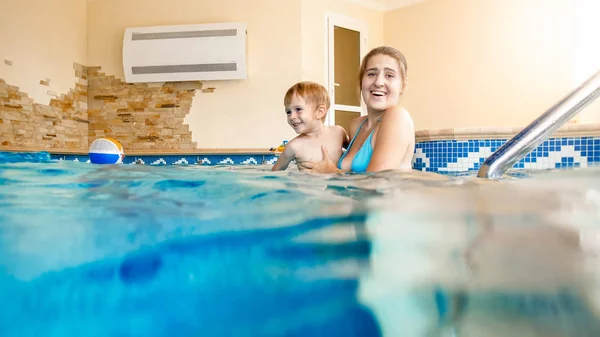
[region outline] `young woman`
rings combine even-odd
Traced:
[[[362,60],[359,75],[361,94],[367,108],[367,116],[358,117],[351,122],[349,132],[353,137],[347,150],[336,164],[329,156],[326,147],[322,147],[323,157],[322,161],[310,164],[310,171],[318,173],[353,172],[373,172],[387,170],[411,170],[415,143],[415,134],[414,125],[411,117],[407,111],[399,105],[400,99],[405,90],[407,81],[407,65],[404,55],[392,47],[383,46],[371,50]]]

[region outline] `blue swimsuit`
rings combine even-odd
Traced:
[[[374,132],[375,128],[374,127],[366,140],[362,148],[359,149],[351,163],[351,172],[365,172],[369,164],[372,155],[373,149],[371,143],[372,136]],[[341,165],[343,160],[350,149],[353,143],[360,131],[362,127],[368,118],[365,118],[350,143],[347,150],[343,153],[338,163],[338,168],[341,169]]]

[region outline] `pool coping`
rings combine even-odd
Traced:
[[[416,131],[416,142],[422,142],[440,140],[464,140],[487,139],[510,139],[522,131],[526,127],[464,127],[462,128],[452,128],[444,129],[422,130]],[[600,123],[588,123],[584,124],[569,124],[561,127],[554,133],[547,138],[589,137],[592,136],[600,136]]]
[[[450,140],[475,140],[486,139],[488,140],[499,139],[507,140],[513,137],[525,128],[523,127],[463,127],[457,128],[422,130],[416,131],[414,140],[418,143],[431,141]],[[126,156],[187,155],[271,155],[279,156],[282,153],[265,148],[201,148],[199,149],[154,149],[136,150],[134,149],[125,151]],[[547,138],[589,137],[600,136],[600,123],[587,123],[585,124],[569,124],[560,128],[553,134]],[[51,154],[80,155],[88,155],[88,151],[79,149],[7,146],[0,146],[0,151],[11,152],[47,152]]]
[[[241,154],[264,155],[276,154],[276,152],[261,148],[211,148],[207,149],[177,149],[179,150],[167,149],[139,150],[125,150],[125,154],[128,156],[145,156],[168,155],[215,155],[213,154],[223,155],[232,154],[230,155]],[[36,147],[19,147],[13,146],[11,147],[1,146],[0,151],[9,152],[47,152],[53,154],[89,155],[89,152],[78,149],[50,148]]]

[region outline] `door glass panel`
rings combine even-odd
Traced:
[[[334,28],[334,87],[335,95],[334,102],[339,105],[360,106],[360,96],[358,88],[358,75],[360,63],[360,32],[336,26]]]

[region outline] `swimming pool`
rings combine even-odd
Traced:
[[[502,182],[478,179],[469,174],[444,175],[420,172],[313,176],[294,171],[272,173],[269,166],[164,166],[132,165],[102,166],[66,161],[49,161],[47,156],[31,154],[28,158],[11,156],[0,165],[0,327],[3,336],[332,336],[600,336],[597,258],[600,216],[599,168],[563,171],[512,171]]]

